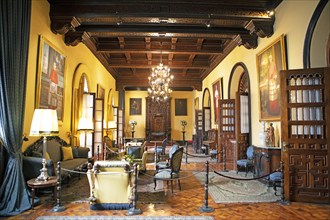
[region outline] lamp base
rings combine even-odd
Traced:
[[[46,160],[47,159],[43,158],[42,161],[43,168],[41,169],[40,170],[41,173],[40,174],[37,178],[36,181],[47,181],[49,178],[49,176],[47,172],[46,164]]]

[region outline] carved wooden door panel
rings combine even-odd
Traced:
[[[281,71],[281,94],[282,98],[281,103],[281,134],[283,150],[282,155],[284,162],[285,197],[287,200],[301,202],[330,203],[330,198],[329,175],[330,171],[329,162],[330,152],[329,148],[330,142],[330,68],[320,68],[316,69],[310,69]]]

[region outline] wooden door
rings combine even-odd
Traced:
[[[229,164],[230,169],[234,169],[236,161],[235,159],[236,157],[235,152],[232,148],[231,140],[235,140],[235,99],[224,99],[219,101],[219,135],[218,148],[218,152],[221,152],[219,157],[218,158],[218,162],[223,162],[224,157],[223,156],[225,153],[227,168]]]
[[[330,131],[329,127],[330,123],[330,68],[320,68],[316,69],[292,70],[281,71],[281,134],[283,150],[282,155],[284,162],[285,199],[298,202],[330,203],[329,173],[330,171],[329,162],[330,152],[329,148],[330,144]]]
[[[236,108],[235,115],[236,120],[235,121],[235,132],[237,149],[236,156],[237,154],[237,159],[245,159],[246,157],[246,151],[249,144],[249,116],[250,118],[249,110],[248,95],[237,92],[236,95],[235,104]]]

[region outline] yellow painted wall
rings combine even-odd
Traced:
[[[60,122],[59,129],[60,137],[69,142],[69,140],[66,133],[70,131],[71,123],[72,80],[77,67],[81,64],[87,66],[84,71],[88,77],[90,85],[90,92],[97,92],[97,84],[100,84],[105,90],[106,98],[110,88],[115,88],[115,83],[114,79],[83,43],[81,43],[74,47],[65,45],[62,35],[57,35],[51,32],[50,28],[49,7],[49,3],[45,0],[32,0],[32,7],[30,35],[27,80],[26,99],[24,129],[24,133],[29,134],[33,113],[35,106],[35,97],[36,85],[38,48],[39,40],[39,35],[41,35],[49,41],[60,51],[66,56],[65,84],[64,103],[64,109],[63,122]],[[24,151],[27,146],[36,140],[36,138],[29,137],[30,140],[24,144],[22,150]],[[115,96],[117,98],[117,92]],[[79,81],[79,76],[77,77]]]
[[[194,102],[195,92],[180,92],[174,91],[171,96],[172,97],[171,102],[171,113],[172,117],[171,120],[172,132],[171,130],[173,140],[182,140],[182,135],[180,121],[185,119],[187,122],[185,138],[187,140],[191,140],[194,127]],[[147,91],[125,91],[125,125],[126,131],[125,133],[127,137],[131,137],[129,122],[129,120],[133,120],[137,121],[137,124],[134,135],[135,138],[145,138],[146,118],[146,101],[145,99],[148,95]],[[130,98],[142,98],[142,115],[129,115],[129,104]],[[187,99],[187,116],[175,116],[175,98]]]
[[[212,83],[220,77],[223,77],[224,87],[224,97],[228,99],[228,84],[231,71],[235,64],[242,61],[246,66],[249,72],[251,91],[251,101],[252,145],[259,145],[259,133],[261,130],[261,124],[259,121],[259,99],[257,82],[256,55],[262,50],[283,34],[286,35],[287,49],[287,63],[288,69],[296,69],[303,68],[303,51],[305,35],[312,15],[319,1],[315,0],[296,1],[288,0],[284,0],[278,7],[275,12],[276,16],[274,27],[274,34],[268,38],[259,38],[257,48],[249,50],[243,47],[243,46],[235,48],[231,54],[225,58],[223,62],[215,68],[203,82],[203,88],[209,88],[212,92]],[[326,43],[324,40],[316,41],[318,42],[313,41],[314,47],[311,56],[317,64],[311,66],[325,67],[325,53]],[[319,35],[318,39],[327,39],[330,29],[330,23],[329,14],[323,13],[320,19],[322,27],[318,27],[315,34]],[[280,143],[280,123],[275,121],[274,126],[276,130],[277,137],[277,142]],[[216,127],[213,123],[214,119],[212,113],[212,127]],[[329,2],[328,2],[326,11],[329,12]],[[212,101],[211,105],[213,110],[214,109]],[[315,49],[319,47],[319,51]]]

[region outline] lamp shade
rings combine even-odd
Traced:
[[[56,110],[50,109],[35,109],[32,121],[30,132],[30,136],[57,136],[59,132],[58,129],[58,123],[57,114]]]
[[[81,117],[78,124],[78,130],[85,131],[93,131],[94,127],[93,123],[93,119],[89,117]]]
[[[108,121],[108,129],[116,129],[117,127],[116,121]]]

